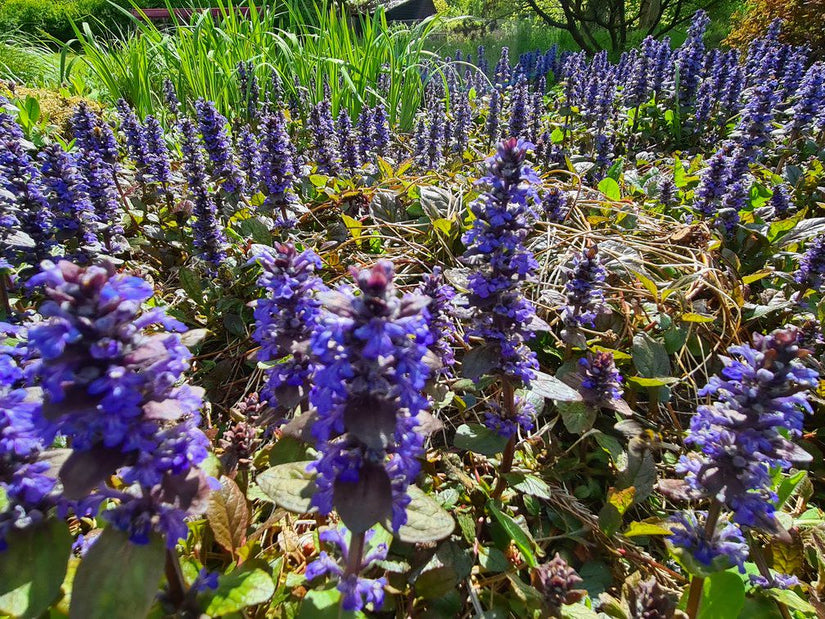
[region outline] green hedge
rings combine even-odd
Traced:
[[[65,42],[75,37],[71,21],[82,22],[87,20],[98,33],[106,28],[114,30],[126,26],[129,20],[106,0],[0,0],[0,34],[16,32],[28,35],[39,35],[44,33]]]
[[[85,21],[89,23],[95,33],[103,33],[108,30],[117,31],[129,27],[130,19],[107,0],[0,0],[0,37],[11,32],[37,36],[44,33],[62,41],[67,41],[75,37],[70,21],[78,23]],[[212,6],[217,4],[212,0],[170,0],[173,7]],[[145,8],[166,7],[166,0],[145,0],[139,4]],[[129,10],[132,6],[130,0],[114,0],[119,4]]]

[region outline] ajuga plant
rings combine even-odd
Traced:
[[[417,293],[430,299],[427,309],[431,339],[431,349],[440,361],[441,367],[437,370],[437,374],[450,374],[455,361],[453,345],[458,336],[456,327],[455,310],[453,303],[456,295],[455,289],[445,281],[441,267],[436,266],[430,274],[425,275],[422,282],[417,289]]]
[[[562,334],[563,339],[569,344],[581,344],[584,338],[581,332],[582,327],[595,327],[595,321],[604,304],[604,284],[606,277],[606,269],[602,266],[598,251],[598,245],[593,245],[574,257],[572,266],[567,273],[567,281],[565,285],[565,292],[567,303],[563,308],[561,315],[564,328]]]
[[[546,617],[562,617],[562,606],[576,603],[586,595],[586,590],[575,588],[584,581],[578,574],[557,552],[553,559],[544,564],[538,566],[531,571],[531,583],[541,596],[542,608]]]
[[[196,138],[194,124],[187,118],[183,118],[180,125],[183,136],[181,148],[183,156],[183,164],[188,188],[194,203],[192,211],[194,218],[192,225],[194,246],[199,252],[198,256],[204,261],[210,273],[215,273],[226,257],[227,242],[213,196],[209,189],[204,158]]]
[[[622,378],[615,365],[613,354],[609,352],[599,352],[594,354],[589,354],[579,360],[578,365],[579,374],[581,379],[580,391],[586,402],[596,405],[609,403],[622,397]]]
[[[316,367],[309,399],[318,414],[311,430],[320,456],[310,467],[317,472],[317,490],[312,501],[323,515],[335,510],[351,534],[345,570],[332,573],[339,575],[339,588],[347,595],[354,589],[371,589],[372,585],[359,584],[358,576],[367,558],[363,557],[366,532],[377,523],[383,523],[395,532],[407,521],[406,508],[410,500],[407,490],[419,471],[424,436],[419,424],[428,403],[422,391],[434,365],[427,352],[432,339],[426,313],[422,311],[431,302],[427,297],[412,293],[399,297],[393,284],[394,270],[392,263],[383,259],[370,268],[352,272],[357,282],[357,291],[347,286],[318,295],[322,305],[321,317],[309,343]]]
[[[244,179],[235,161],[235,156],[227,128],[228,122],[226,118],[219,113],[212,102],[201,99],[196,102],[197,120],[202,141],[209,158],[212,174],[220,180],[225,191],[230,194],[240,194],[244,188]]]
[[[32,390],[28,389],[31,381],[27,377],[27,348],[24,343],[12,345],[6,341],[13,338],[19,341],[25,337],[25,328],[0,322],[0,486],[5,496],[5,506],[0,509],[0,553],[7,547],[7,542],[14,534],[43,521],[56,498],[53,492],[57,483],[50,471],[49,463],[39,457],[50,441],[52,433],[42,417],[42,406],[31,396]]]
[[[263,204],[264,213],[276,215],[276,225],[291,226],[295,221],[295,208],[298,201],[293,188],[295,180],[295,159],[283,111],[279,109],[265,117],[261,126],[260,149],[261,147],[259,176],[266,189],[266,197]]]
[[[800,346],[798,329],[790,327],[777,330],[766,336],[755,334],[753,343],[730,347],[728,351],[733,357],[722,357],[724,367],[699,393],[713,398],[712,404],[700,406],[691,421],[685,444],[699,449],[681,457],[676,470],[686,474],[681,493],[695,499],[704,498],[710,501],[707,511],[699,514],[686,513],[676,517],[671,542],[684,565],[694,574],[688,606],[689,617],[696,617],[701,599],[702,580],[708,573],[734,565],[742,565],[749,552],[740,529],[777,533],[781,530],[774,513],[777,496],[771,489],[773,470],[785,471],[792,465],[811,461],[811,456],[791,441],[802,433],[804,413],[812,411],[806,391],[818,385],[818,372],[802,364],[809,352]]]
[[[23,133],[20,127],[9,114],[2,112],[0,116],[0,242],[2,246],[0,257],[15,265],[25,261],[35,263],[46,256],[53,242],[51,238],[52,226],[52,216],[39,169],[23,145]],[[33,243],[20,243],[13,240],[21,237],[30,239]]]
[[[511,466],[515,447],[515,436],[519,427],[525,430],[532,429],[532,409],[529,403],[515,395],[515,390],[521,386],[528,386],[535,377],[539,366],[535,354],[525,344],[533,335],[530,324],[536,314],[532,303],[523,295],[522,285],[533,277],[538,265],[532,253],[525,247],[524,242],[535,221],[533,206],[538,200],[535,189],[538,177],[525,158],[532,144],[511,137],[500,144],[495,154],[486,160],[486,174],[478,182],[486,190],[469,206],[475,218],[471,229],[461,238],[467,248],[461,260],[470,267],[468,303],[474,313],[472,323],[466,333],[469,338],[479,338],[485,343],[472,352],[491,361],[483,373],[494,373],[500,378],[501,396],[499,408],[488,413],[484,423],[508,439],[496,494],[504,491],[503,476]]]
[[[253,337],[261,346],[258,355],[259,361],[270,365],[266,371],[267,383],[262,393],[272,406],[286,412],[305,399],[309,389],[309,380],[313,373],[314,367],[309,350],[309,338],[317,325],[320,313],[320,306],[315,294],[326,288],[317,274],[322,265],[320,258],[311,250],[297,251],[292,244],[277,244],[270,250],[261,252],[251,260],[262,266],[263,272],[257,284],[267,292],[267,297],[256,302],[255,312],[256,328]]]
[[[42,286],[46,300],[39,309],[45,320],[29,327],[28,344],[31,353],[40,359],[35,372],[43,391],[42,415],[50,429],[67,439],[72,452],[59,471],[63,498],[70,501],[79,515],[95,515],[104,500],[117,502],[102,515],[136,544],[146,544],[154,533],[162,535],[170,548],[187,535],[186,518],[203,510],[208,489],[206,477],[198,466],[206,458],[209,441],[198,427],[203,390],[179,382],[191,355],[173,331],[185,331],[185,327],[158,308],[143,312],[140,305],[154,294],[150,285],[138,277],[117,274],[112,266],[82,268],[63,260],[58,264],[43,262],[40,273],[30,280],[31,286]],[[107,483],[114,474],[120,481],[116,485]]]

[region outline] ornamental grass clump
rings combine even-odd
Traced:
[[[139,277],[117,274],[112,266],[81,268],[69,262],[43,262],[40,273],[29,282],[33,286],[42,286],[46,300],[39,309],[44,320],[30,326],[27,346],[40,358],[36,373],[43,391],[42,414],[51,431],[65,437],[72,452],[59,470],[63,498],[72,502],[79,515],[95,515],[104,499],[118,502],[101,514],[137,544],[148,543],[153,533],[161,534],[170,548],[187,536],[186,518],[204,511],[208,487],[206,475],[199,467],[207,456],[209,441],[198,428],[203,389],[179,383],[189,364],[190,354],[174,331],[185,331],[185,327],[159,307],[143,312],[140,306],[154,294],[150,285]],[[116,474],[120,482],[111,486],[107,481]]]

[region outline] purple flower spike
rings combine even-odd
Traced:
[[[682,556],[699,564],[697,568],[709,571],[715,571],[735,566],[744,574],[744,563],[748,557],[748,546],[739,528],[736,524],[723,520],[718,521],[710,539],[706,539],[705,524],[706,512],[684,512],[675,514],[671,521],[672,534],[667,540],[679,550]]]
[[[336,560],[325,551],[321,551],[317,559],[308,565],[305,573],[307,580],[311,581],[324,576],[330,576],[338,579],[337,589],[342,593],[341,607],[345,611],[361,611],[370,604],[374,612],[380,610],[384,601],[384,588],[388,584],[385,577],[374,579],[364,578],[359,575],[369,569],[374,562],[384,560],[387,555],[387,545],[381,544],[359,561],[350,559],[350,549],[345,539],[346,529],[326,529],[319,534],[319,540],[337,548],[340,559]],[[369,529],[364,537],[366,544],[373,537],[374,531]]]
[[[309,342],[317,364],[309,401],[317,410],[318,419],[311,429],[321,456],[311,466],[318,473],[313,503],[323,515],[335,508],[346,526],[356,534],[362,533],[377,523],[391,518],[394,531],[406,522],[407,489],[418,473],[424,437],[418,430],[419,415],[429,404],[422,390],[431,372],[427,348],[432,342],[425,308],[431,300],[415,293],[398,298],[393,284],[394,272],[392,263],[380,260],[374,267],[355,273],[360,294],[347,287],[319,295],[324,310]]]
[[[574,258],[572,267],[568,273],[568,280],[565,286],[565,291],[567,298],[567,305],[562,312],[562,319],[566,329],[572,329],[583,326],[594,327],[596,318],[604,302],[604,294],[603,287],[606,276],[606,271],[602,265],[598,253],[598,246],[594,245]]]
[[[211,273],[215,273],[226,257],[226,249],[228,245],[217,211],[217,207],[207,184],[206,170],[203,155],[195,137],[196,133],[193,123],[185,117],[180,124],[183,135],[181,148],[183,156],[183,165],[186,175],[188,188],[193,197],[194,205],[193,209],[194,221],[192,225],[194,236],[194,247],[200,251],[199,256],[206,262]]]
[[[42,405],[30,396],[28,374],[24,360],[29,354],[25,345],[9,346],[5,344],[7,337],[25,337],[24,329],[0,322],[0,487],[5,493],[8,502],[4,510],[0,512],[0,553],[5,549],[7,537],[24,528],[42,521],[47,510],[54,502],[52,493],[57,481],[47,474],[50,468],[47,462],[39,461],[40,454],[52,436],[42,417]]]
[[[120,503],[102,515],[137,543],[147,543],[153,530],[164,535],[170,548],[187,535],[186,516],[203,512],[208,488],[205,474],[197,467],[206,458],[209,441],[197,427],[203,390],[179,383],[191,355],[177,335],[163,330],[185,331],[185,327],[158,308],[143,312],[140,305],[152,296],[152,287],[139,277],[117,274],[112,266],[81,268],[65,260],[61,263],[42,262],[40,273],[31,279],[30,286],[43,286],[46,300],[39,309],[45,320],[30,327],[28,346],[40,359],[36,372],[44,393],[43,416],[69,443],[73,451],[60,470],[64,499],[73,502],[79,515],[94,514],[103,499],[116,499]],[[107,480],[116,473],[122,482],[117,488],[108,486]]]
[[[776,530],[774,513],[771,470],[787,470],[793,464],[810,460],[811,456],[788,440],[801,435],[804,414],[812,411],[806,391],[818,385],[818,372],[804,366],[801,361],[809,352],[799,346],[799,332],[795,327],[773,331],[769,336],[755,335],[753,345],[732,346],[727,350],[733,357],[722,357],[724,367],[719,375],[713,377],[698,394],[715,398],[713,404],[700,406],[691,421],[689,432],[685,442],[699,450],[682,457],[676,469],[684,474],[688,485],[696,495],[714,497],[734,513],[734,521],[744,526]]]
[[[608,403],[621,398],[622,394],[621,382],[622,378],[615,366],[613,354],[609,352],[599,352],[588,356],[579,360],[579,371],[582,377],[581,392],[586,401],[595,404]]]
[[[825,278],[825,235],[820,235],[810,242],[805,252],[800,261],[799,268],[795,275],[795,281],[799,284],[809,287],[817,291],[821,292]]]
[[[315,297],[316,293],[327,288],[316,274],[322,265],[321,259],[310,249],[300,253],[290,244],[277,244],[271,251],[261,253],[251,260],[263,267],[263,273],[258,280],[258,285],[267,291],[269,298],[258,300],[255,309],[256,329],[252,337],[261,345],[257,358],[262,362],[279,361],[266,372],[268,382],[262,394],[273,407],[293,408],[308,391],[308,384],[314,368],[307,350],[309,337],[317,325],[321,307]]]
[[[538,365],[535,354],[524,343],[534,335],[529,326],[535,314],[535,308],[521,293],[521,284],[533,277],[538,265],[532,253],[524,247],[523,242],[536,217],[532,205],[538,201],[535,189],[539,177],[526,161],[526,155],[532,144],[512,138],[501,143],[496,154],[486,160],[487,174],[478,181],[488,189],[469,206],[475,217],[472,228],[461,238],[467,248],[462,259],[473,270],[469,278],[469,301],[474,310],[473,322],[467,333],[468,337],[479,337],[495,350],[494,356],[501,361],[496,370],[516,381],[528,385],[535,376]]]
[[[436,266],[431,274],[426,275],[416,292],[431,299],[427,308],[432,342],[431,350],[438,356],[442,366],[437,373],[444,374],[449,374],[455,362],[453,343],[458,334],[454,319],[453,300],[455,296],[455,289],[445,282],[441,267]]]

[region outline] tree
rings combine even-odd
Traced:
[[[524,0],[525,5],[549,25],[567,31],[582,49],[592,53],[605,48],[597,36],[599,32],[607,33],[610,42],[609,47],[614,52],[624,51],[630,34],[639,33],[643,36],[661,37],[680,25],[690,20],[695,11],[701,8],[708,9],[721,3],[717,0],[699,2],[692,0]]]

